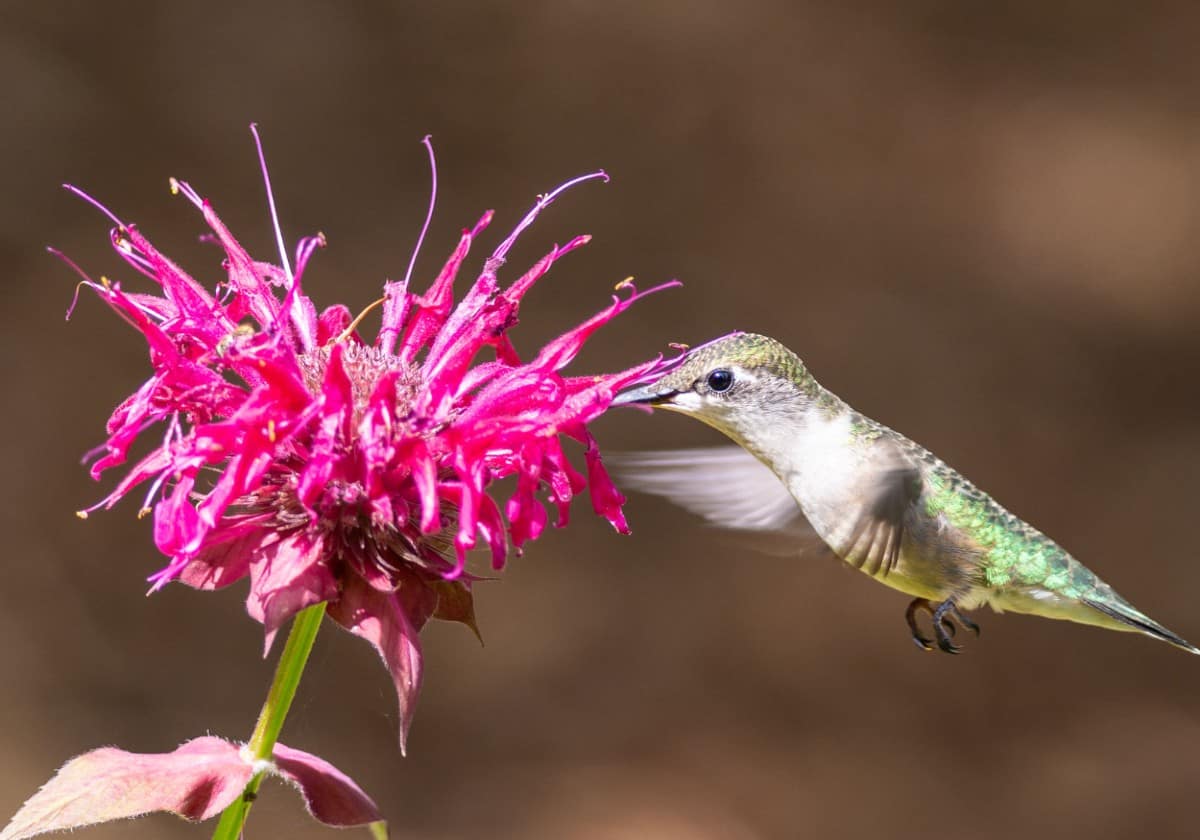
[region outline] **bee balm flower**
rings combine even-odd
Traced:
[[[113,244],[126,262],[158,286],[148,294],[105,281],[84,283],[145,337],[154,374],[116,409],[107,424],[108,439],[91,471],[94,478],[126,462],[133,443],[154,428],[159,442],[96,507],[109,508],[140,485],[149,484],[144,510],[153,510],[154,540],[169,562],[151,578],[154,590],[176,579],[198,589],[220,589],[249,576],[248,613],[265,626],[267,647],[280,626],[304,607],[327,601],[329,617],[377,647],[397,688],[404,741],[422,674],[418,632],[430,617],[475,624],[465,554],[480,544],[489,548],[494,569],[544,529],[548,516],[537,495],[546,491],[564,525],[572,498],[587,488],[596,511],[624,533],[623,498],[610,481],[586,424],[608,408],[615,392],[656,373],[659,359],[613,374],[568,377],[562,373],[589,336],[641,297],[629,282],[620,285],[611,305],[523,360],[507,337],[526,293],[558,260],[589,240],[583,235],[552,251],[507,286],[497,276],[515,239],[562,190],[599,173],[572,181],[542,198],[483,264],[480,275],[456,304],[452,285],[471,248],[493,216],[488,212],[462,238],[429,289],[418,295],[402,281],[384,284],[381,326],[374,341],[363,340],[349,309],[337,304],[318,312],[300,281],[323,238],[303,239],[296,250],[296,270],[254,260],[225,227],[210,204],[183,182],[172,186],[199,209],[224,253],[225,280],[210,291],[167,258],[137,228],[114,217]],[[563,435],[584,444],[585,473],[575,470],[563,452]],[[514,475],[516,488],[503,504],[493,496],[493,481]]]

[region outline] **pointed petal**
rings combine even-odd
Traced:
[[[330,605],[328,615],[348,630],[371,643],[380,654],[392,678],[397,694],[400,723],[400,751],[404,752],[409,728],[411,724],[421,680],[422,662],[418,633],[424,619],[414,622],[401,598],[401,592],[380,593],[357,578],[352,578],[346,585],[339,600]]]
[[[587,433],[587,449],[585,454],[590,492],[595,513],[609,520],[619,533],[626,534],[630,532],[622,507],[626,499],[617,489],[602,462],[598,445],[590,433]]]
[[[268,514],[239,520],[227,518],[218,529],[210,532],[201,551],[181,569],[178,579],[187,585],[200,590],[213,590],[223,588],[245,577],[249,572],[251,560],[262,550],[279,540],[279,533],[270,527],[272,517]]]
[[[421,511],[420,526],[422,533],[429,534],[438,531],[441,526],[437,479],[437,466],[424,441],[418,440],[412,442],[408,461],[412,469],[411,477],[419,498]]]
[[[253,317],[261,326],[268,326],[275,322],[280,304],[253,260],[216,214],[210,202],[205,198],[200,206],[205,220],[216,235],[226,254],[225,266],[228,273],[228,283],[239,292],[234,303]]]
[[[382,821],[382,815],[373,800],[350,778],[328,762],[312,754],[277,743],[274,749],[274,763],[277,774],[291,782],[300,792],[310,815],[325,825],[342,828],[365,825]]]
[[[264,657],[269,651],[276,633],[287,620],[301,610],[318,603],[332,600],[338,596],[337,582],[326,561],[330,553],[327,542],[318,535],[302,529],[268,547],[250,565],[251,586],[246,605],[248,614],[263,624],[265,632]]]
[[[407,281],[385,282],[382,321],[375,345],[384,353],[392,354],[399,335],[415,296],[407,290]]]
[[[136,754],[113,748],[101,748],[69,760],[20,810],[0,835],[0,840],[19,840],[44,833],[139,816],[156,811],[168,811],[190,820],[205,820],[217,814],[236,799],[253,773],[252,765],[241,756],[238,746],[215,737],[201,737],[186,743],[170,754]]]
[[[154,537],[156,545],[166,555],[173,557],[193,552],[201,533],[201,522],[190,500],[190,495],[194,485],[194,478],[184,477],[176,485],[171,495],[157,504],[154,510]]]
[[[161,285],[165,296],[180,310],[199,320],[225,321],[221,324],[213,323],[214,327],[225,329],[232,328],[232,323],[222,318],[224,312],[207,290],[155,248],[133,224],[124,230],[130,244],[145,257],[151,269],[149,276]],[[126,257],[126,250],[118,245],[117,252]]]
[[[335,304],[325,309],[319,316],[316,340],[317,346],[323,347],[342,334],[354,319],[348,307],[342,304]]]
[[[632,282],[624,282],[618,285],[619,290],[632,289],[630,296],[623,299],[615,294],[611,306],[546,345],[532,364],[534,367],[558,370],[573,360],[588,338],[598,329],[632,306],[637,300],[665,289],[678,285],[676,280],[652,288],[644,292],[638,292]]]
[[[474,235],[465,230],[458,245],[427,292],[416,301],[417,307],[410,317],[410,323],[396,354],[406,364],[411,363],[421,349],[434,337],[450,315],[453,303],[453,285],[457,272],[467,255]]]

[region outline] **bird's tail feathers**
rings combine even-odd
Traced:
[[[1097,600],[1083,599],[1085,605],[1126,626],[1131,630],[1139,632],[1168,643],[1194,654],[1200,654],[1200,649],[1138,611],[1130,605],[1123,602],[1119,603]]]

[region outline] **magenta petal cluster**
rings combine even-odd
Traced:
[[[354,827],[379,822],[382,818],[374,802],[348,777],[332,765],[315,756],[277,743],[272,764],[261,769],[248,759],[239,745],[208,735],[187,742],[169,754],[137,754],[110,747],[94,750],[70,760],[27,802],[0,835],[0,840],[21,840],[49,832],[67,830],[103,822],[136,817],[153,812],[169,812],[193,821],[209,820],[235,801],[256,771],[263,769],[290,782],[301,794],[310,813],[322,823],[336,827]]]
[[[551,251],[506,286],[497,277],[516,238],[563,189],[544,196],[484,263],[481,273],[456,303],[453,284],[470,250],[492,218],[489,211],[462,238],[429,288],[417,294],[403,281],[384,284],[380,328],[374,341],[363,340],[349,308],[337,304],[319,311],[300,283],[321,236],[299,242],[294,269],[256,260],[237,242],[210,205],[185,183],[172,182],[201,212],[224,256],[224,279],[209,289],[159,252],[139,230],[110,214],[117,253],[156,286],[151,293],[128,291],[115,282],[84,282],[146,338],[154,374],[113,412],[92,476],[126,463],[135,440],[153,434],[151,451],[135,463],[98,507],[110,507],[141,484],[149,487],[143,509],[153,513],[155,543],[170,561],[151,578],[154,589],[176,579],[199,589],[220,589],[248,576],[247,610],[266,630],[267,646],[282,623],[304,607],[327,601],[329,617],[377,647],[397,686],[404,739],[422,674],[418,632],[431,616],[474,624],[466,552],[486,546],[495,569],[547,526],[543,497],[557,508],[557,525],[565,524],[572,498],[587,488],[595,511],[626,532],[622,497],[609,479],[587,424],[608,408],[616,391],[656,374],[662,363],[656,359],[612,375],[568,376],[563,373],[589,336],[642,296],[626,281],[604,310],[553,340],[530,358],[519,357],[508,335],[524,297],[560,258],[589,240],[582,235]],[[573,468],[563,448],[564,436],[582,444],[585,470]],[[497,500],[492,483],[514,476],[512,495]]]

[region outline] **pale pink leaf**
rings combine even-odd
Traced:
[[[274,750],[275,767],[277,774],[288,780],[300,791],[308,811],[316,820],[333,827],[352,827],[382,822],[382,815],[373,801],[353,780],[328,762],[314,755],[276,743]]]
[[[59,831],[162,811],[174,813],[189,820],[205,820],[219,813],[236,799],[252,776],[253,768],[240,754],[239,746],[215,737],[200,737],[167,754],[137,754],[110,747],[93,750],[68,761],[37,793],[30,797],[0,835],[0,840],[20,840],[53,831]]]

